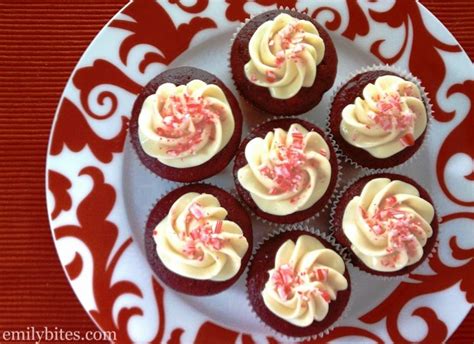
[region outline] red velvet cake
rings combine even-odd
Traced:
[[[236,282],[245,269],[252,251],[253,239],[251,219],[245,210],[236,199],[220,188],[205,184],[191,184],[175,189],[160,199],[151,212],[146,225],[145,236],[145,247],[148,260],[153,270],[163,282],[171,288],[186,294],[204,296],[218,293],[228,288]],[[237,254],[228,255],[228,250],[232,250]]]
[[[304,230],[294,230],[278,234],[264,241],[254,255],[249,266],[247,278],[247,289],[249,302],[256,315],[268,326],[277,332],[285,335],[294,339],[306,339],[317,335],[330,328],[341,316],[348,304],[351,292],[351,285],[349,273],[344,261],[329,242],[316,235]],[[312,307],[308,307],[308,302],[312,302]]]
[[[357,181],[344,192],[335,208],[332,224],[336,240],[351,252],[351,262],[360,269],[371,274],[390,277],[408,274],[422,264],[435,247],[438,234],[438,221],[432,200],[427,191],[412,179],[401,175],[389,173],[380,173],[363,177]],[[368,252],[377,252],[372,257]]]
[[[143,165],[161,177],[172,181],[185,182],[198,181],[213,176],[225,168],[233,157],[241,140],[242,117],[238,102],[228,88],[215,76],[203,70],[192,67],[179,67],[167,70],[156,77],[147,84],[135,101],[130,122],[131,141]]]
[[[429,117],[426,113],[427,104],[425,104],[418,87],[413,83],[390,71],[384,70],[375,70],[357,74],[339,89],[333,100],[329,116],[329,128],[336,142],[346,156],[359,165],[370,168],[387,168],[399,165],[412,157],[420,147],[423,142],[426,131],[426,123],[418,123],[418,121],[428,121]],[[400,78],[398,82],[406,89],[412,88],[412,94],[393,85],[384,85],[376,80],[392,76]],[[343,130],[344,125],[343,111],[346,111],[348,125],[347,135]],[[373,96],[373,110],[363,94]],[[372,136],[367,129],[374,129],[377,133]],[[419,109],[420,114],[416,114],[419,118],[413,116],[418,110],[413,111],[409,109]],[[370,84],[372,86],[370,90],[365,88]],[[400,135],[397,136],[396,130],[400,130]],[[415,129],[417,138],[412,134]],[[389,136],[394,136],[392,143]],[[362,128],[357,132],[357,126]],[[404,99],[410,98],[408,103]],[[355,101],[359,103],[354,106]]]
[[[236,156],[233,171],[236,188],[241,198],[255,214],[264,219],[275,223],[288,224],[303,221],[312,217],[325,207],[329,202],[337,183],[338,165],[336,154],[329,141],[325,137],[323,131],[310,122],[298,119],[279,119],[267,122],[255,128],[242,143]],[[259,180],[263,180],[273,185],[270,189],[258,184]],[[263,199],[266,195],[261,195],[262,192],[267,193],[267,200]],[[301,199],[306,199],[305,204],[300,204]],[[292,209],[278,209],[281,203],[281,208],[286,207]],[[306,138],[310,132],[312,137]],[[246,159],[251,158],[252,164]]]
[[[330,37],[323,27],[308,15],[299,12],[287,10],[271,10],[256,16],[249,21],[239,30],[232,44],[230,56],[230,67],[235,84],[241,95],[251,104],[262,111],[278,116],[298,115],[310,110],[318,104],[326,91],[332,87],[336,76],[337,66],[337,54]],[[265,37],[270,40],[264,44],[260,41]],[[268,49],[258,50],[267,45]]]

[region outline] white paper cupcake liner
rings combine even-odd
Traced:
[[[351,73],[335,87],[330,99],[329,105],[327,111],[326,130],[330,133],[330,115],[333,102],[335,97],[341,88],[350,80],[357,75],[367,72],[384,70],[385,71],[392,72],[411,82],[415,83],[419,89],[426,109],[428,119],[422,143],[415,153],[405,161],[396,166],[384,168],[372,168],[364,166],[353,160],[342,150],[336,142],[337,151],[343,161],[349,164],[357,170],[368,171],[386,171],[393,168],[411,163],[426,150],[427,142],[430,138],[432,129],[431,129],[434,119],[432,115],[432,104],[424,86],[422,85],[421,80],[409,72],[395,65],[379,64],[372,65],[363,67]],[[330,138],[333,138],[332,133]],[[391,158],[387,158],[388,161]]]
[[[353,290],[357,288],[353,277],[350,276],[350,285],[351,290],[347,304],[338,319],[331,324],[328,328],[316,334],[309,336],[293,337],[279,332],[275,329],[264,322],[255,312],[249,298],[248,291],[246,290],[246,295],[248,306],[254,316],[264,328],[265,328],[277,339],[285,343],[290,342],[301,342],[318,339],[323,337],[340,325],[342,321],[346,319],[350,313],[353,302]],[[344,251],[340,244],[339,245],[331,234],[325,233],[316,228],[310,228],[307,226],[300,224],[296,224],[280,227],[267,235],[257,244],[249,261],[246,273],[246,288],[247,290],[247,279],[249,267],[252,265],[255,255],[263,244],[274,237],[287,232],[300,230],[321,238],[331,244],[333,250],[339,254],[346,264],[346,268],[349,276],[350,272],[347,265],[350,264],[350,258]]]
[[[436,252],[439,245],[439,233],[440,219],[438,211],[439,208],[432,196],[431,198],[433,207],[434,207],[438,223],[438,233],[433,248],[422,263],[412,271],[404,275],[388,276],[372,274],[362,269],[351,261],[347,261],[350,265],[362,273],[369,276],[381,280],[388,281],[397,281],[405,279],[411,274],[416,274],[416,271],[431,259]],[[359,175],[353,178],[342,187],[337,194],[330,210],[330,222],[329,227],[330,233],[334,233],[335,230],[334,223],[336,216],[336,209],[342,197],[349,188],[360,179],[369,176],[373,176],[382,173],[391,173],[405,175],[401,170],[390,169],[381,171],[377,170],[372,171],[366,170],[365,173]],[[425,190],[429,193],[429,189],[421,182],[411,176],[407,176],[416,182]],[[354,254],[348,246],[342,249],[349,255]]]
[[[242,198],[239,193],[235,190],[235,194],[237,198],[246,209],[250,213],[256,218],[258,222],[262,223],[267,226],[275,228],[280,226],[301,224],[302,225],[307,225],[319,218],[324,213],[329,210],[331,205],[335,200],[336,195],[343,177],[341,160],[337,154],[335,140],[329,137],[329,133],[325,128],[321,128],[310,119],[306,114],[302,116],[294,117],[283,117],[275,116],[265,119],[255,126],[251,128],[244,139],[245,140],[250,134],[252,132],[259,127],[269,122],[276,120],[303,120],[312,124],[320,129],[324,133],[326,141],[331,145],[335,153],[338,169],[336,177],[336,183],[333,191],[326,204],[312,216],[302,221],[286,224],[271,221],[261,217],[252,209],[248,205]],[[235,165],[235,156],[233,162]]]

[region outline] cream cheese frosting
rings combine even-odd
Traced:
[[[242,187],[249,192],[256,205],[263,211],[269,214],[283,216],[307,209],[314,205],[324,194],[328,188],[331,177],[330,151],[326,142],[319,133],[312,131],[308,132],[301,124],[292,124],[288,131],[278,128],[266,134],[265,138],[258,137],[249,141],[245,148],[245,156],[248,164],[239,169],[237,175],[238,180]]]
[[[357,97],[354,103],[346,106],[342,112],[342,120],[340,126],[340,133],[347,142],[354,146],[365,150],[376,158],[388,158],[410,146],[422,135],[427,126],[427,113],[418,86],[414,83],[393,75],[385,75],[377,78],[375,82],[367,84],[363,90],[363,98]]]
[[[348,280],[344,277],[345,267],[343,259],[334,251],[325,247],[320,241],[310,235],[300,235],[295,244],[292,240],[288,240],[278,249],[275,259],[275,267],[269,271],[269,278],[262,292],[262,296],[266,306],[271,312],[295,326],[304,327],[311,325],[315,321],[322,321],[329,312],[329,303],[337,298],[337,292],[348,289]]]
[[[236,275],[240,269],[242,259],[249,247],[247,240],[243,235],[242,229],[234,222],[225,219],[228,211],[221,207],[217,198],[209,194],[201,194],[192,192],[182,195],[172,206],[168,214],[157,226],[153,234],[159,258],[168,269],[179,275],[190,278],[200,280],[224,281],[230,279]]]
[[[273,98],[282,99],[287,99],[296,95],[302,87],[310,87],[315,83],[317,72],[317,65],[322,61],[325,51],[325,46],[315,26],[309,21],[297,19],[285,13],[282,13],[258,27],[251,38],[249,44],[250,61],[244,67],[246,76],[249,81],[259,86],[266,87]]]
[[[187,168],[200,165],[208,161],[226,146],[233,134],[235,125],[232,111],[224,93],[220,87],[214,84],[207,84],[200,80],[193,80],[185,85],[175,85],[171,83],[166,83],[159,86],[156,92],[145,99],[138,120],[138,130],[140,143],[146,154],[157,159],[165,165],[176,168]]]
[[[432,205],[421,197],[415,187],[405,182],[386,178],[377,178],[368,182],[364,187],[360,196],[356,196],[348,203],[344,212],[342,226],[345,234],[351,243],[351,249],[364,264],[371,269],[384,272],[397,271],[402,269],[419,261],[423,255],[423,248],[433,233],[431,225],[435,213]]]

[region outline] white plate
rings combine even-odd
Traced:
[[[53,235],[61,262],[76,294],[86,310],[101,329],[116,331],[118,341],[160,342],[171,339],[186,342],[200,342],[215,338],[221,341],[264,342],[269,334],[256,320],[246,302],[243,277],[229,290],[216,296],[199,298],[179,294],[161,285],[152,272],[145,257],[143,245],[144,224],[149,211],[161,194],[177,185],[157,178],[140,164],[129,142],[126,125],[136,96],[149,80],[169,66],[193,65],[214,73],[235,92],[227,68],[229,42],[239,23],[250,13],[257,13],[270,8],[253,3],[198,0],[187,6],[178,1],[158,3],[139,1],[131,2],[107,24],[87,49],[70,78],[59,105],[51,135],[47,164],[47,201]],[[433,129],[422,155],[403,168],[403,173],[422,183],[431,192],[442,218],[439,249],[432,258],[402,282],[382,281],[351,269],[351,277],[356,283],[352,294],[353,304],[347,318],[324,339],[392,341],[439,341],[449,337],[467,314],[474,299],[468,280],[474,272],[473,255],[474,242],[473,229],[474,181],[473,164],[474,146],[471,134],[473,125],[474,75],[472,63],[446,28],[420,4],[409,1],[361,2],[328,1],[298,1],[296,8],[306,10],[327,28],[336,46],[339,60],[336,84],[361,67],[381,62],[395,64],[419,77],[429,93],[435,110]],[[323,127],[331,91],[318,106],[307,114],[308,118]],[[209,181],[232,189],[232,178],[229,167]],[[254,230],[256,243],[268,229],[255,221]],[[357,172],[346,166],[343,170],[345,179]],[[316,222],[321,229],[327,227],[327,215]],[[244,133],[256,122],[244,124]],[[240,101],[244,114],[249,107]]]

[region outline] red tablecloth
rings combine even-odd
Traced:
[[[74,66],[89,43],[108,20],[125,4],[126,0],[97,2],[92,0],[57,1],[33,1],[1,0],[0,5],[0,243],[0,330],[45,326],[84,331],[96,328],[74,295],[59,263],[51,237],[45,205],[44,176],[46,150],[53,116],[61,93]],[[474,55],[474,4],[473,0],[442,1],[425,0],[424,4],[443,22],[459,41],[472,59]],[[458,342],[474,342],[474,315],[472,311],[450,340]]]

